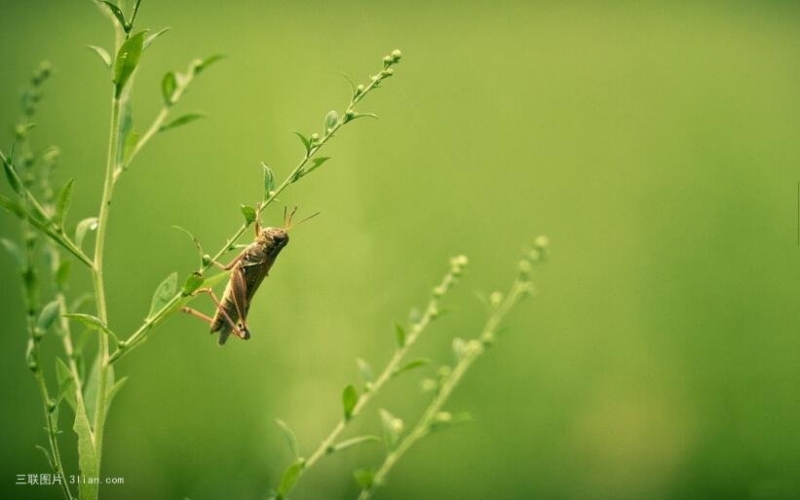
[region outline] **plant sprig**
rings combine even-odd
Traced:
[[[498,292],[493,293],[490,299],[492,311],[479,336],[467,342],[459,338],[454,339],[453,348],[457,362],[452,369],[446,366],[441,367],[439,371],[440,377],[438,381],[429,380],[427,389],[433,390],[435,395],[416,424],[407,434],[403,435],[404,422],[385,410],[380,411],[387,452],[377,471],[363,470],[357,471],[356,478],[362,488],[357,500],[369,500],[376,488],[384,484],[387,476],[396,463],[421,439],[438,430],[471,420],[469,416],[464,414],[455,415],[443,410],[451,395],[466,373],[487,349],[496,342],[499,327],[508,315],[521,299],[532,294],[535,290],[531,278],[533,266],[543,261],[549,241],[546,237],[541,236],[536,239],[535,247],[519,262],[518,275],[505,296]]]
[[[353,385],[348,385],[343,392],[343,418],[320,443],[307,459],[299,457],[284,470],[281,482],[276,491],[274,500],[282,500],[293,489],[302,475],[323,457],[350,447],[375,440],[368,436],[359,437],[336,443],[352,420],[356,418],[385,385],[389,381],[405,371],[423,365],[418,360],[406,361],[409,352],[422,334],[434,320],[441,315],[441,300],[459,280],[469,260],[464,255],[451,258],[449,270],[438,285],[432,289],[431,296],[422,314],[413,321],[408,332],[399,324],[395,324],[397,347],[393,355],[378,376],[373,380],[371,367],[364,361],[359,358],[358,362],[364,381],[364,392],[359,396]],[[293,436],[286,425],[281,423],[282,430]],[[292,478],[291,483],[286,478]]]
[[[380,87],[381,83],[395,74],[393,66],[399,63],[402,54],[398,49],[383,58],[383,69],[371,77],[366,85],[353,86],[350,101],[342,114],[332,111],[326,116],[322,134],[314,133],[309,136],[296,132],[303,146],[303,156],[294,168],[278,186],[274,185],[274,173],[270,167],[262,163],[265,181],[263,200],[254,207],[243,207],[245,221],[214,255],[203,255],[201,265],[198,270],[189,275],[180,289],[173,292],[171,299],[164,301],[161,307],[147,318],[128,338],[120,342],[116,351],[111,354],[109,363],[114,364],[147,339],[148,333],[168,316],[179,309],[184,303],[192,298],[192,293],[203,285],[206,272],[227,253],[234,249],[239,239],[255,221],[259,219],[266,208],[274,202],[285,189],[320,167],[330,158],[317,157],[317,153],[333,138],[337,131],[357,118],[374,115],[370,113],[359,113],[355,107],[372,91]]]

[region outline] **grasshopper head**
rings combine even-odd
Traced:
[[[259,236],[259,240],[268,247],[278,251],[288,244],[289,240],[289,236],[287,230],[281,228],[267,227],[269,228],[264,228]]]

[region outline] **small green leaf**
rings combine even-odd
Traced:
[[[419,358],[410,361],[401,367],[397,368],[392,374],[393,377],[397,376],[404,372],[423,366],[430,364],[431,360],[427,358]]]
[[[18,245],[14,242],[8,239],[2,238],[0,242],[12,257],[15,261],[20,271],[24,270],[27,266],[26,265],[26,260],[23,254]]]
[[[399,437],[403,430],[404,425],[403,421],[393,415],[385,409],[379,409],[384,434],[384,438],[387,448],[390,452],[395,449],[399,440]]]
[[[147,49],[157,38],[161,36],[167,32],[172,28],[167,27],[149,36],[144,40],[143,45],[143,50]]]
[[[190,295],[203,285],[204,281],[204,277],[196,271],[188,276],[183,285],[182,289],[181,294],[185,297]]]
[[[177,272],[172,272],[167,278],[163,280],[154,293],[152,298],[151,305],[147,318],[150,319],[170,301],[176,293],[177,289]]]
[[[87,47],[96,53],[101,59],[106,66],[106,67],[111,68],[113,62],[111,57],[109,53],[103,48],[98,46],[92,45],[88,45]]]
[[[302,175],[306,175],[318,168],[328,160],[331,158],[329,157],[318,157],[312,159],[312,165],[302,171]]]
[[[354,408],[358,402],[359,396],[357,390],[352,384],[347,386],[344,390],[343,395],[343,404],[344,414],[345,420],[349,420],[352,416]]]
[[[472,422],[473,418],[470,414],[465,412],[454,415],[448,412],[440,411],[434,415],[429,425],[429,429],[433,432],[441,430],[466,423]]]
[[[37,329],[42,332],[47,331],[52,326],[59,314],[59,302],[55,300],[49,303],[42,309],[37,322]]]
[[[74,183],[74,179],[70,179],[64,186],[57,197],[56,210],[52,219],[55,224],[60,226],[66,218],[70,206]]]
[[[263,199],[266,200],[271,194],[275,187],[275,182],[274,173],[268,165],[261,161],[264,175],[264,190]]]
[[[111,403],[116,395],[124,385],[128,379],[127,375],[126,377],[123,377],[114,383],[107,390],[107,398],[106,408],[110,407]]]
[[[299,455],[297,445],[297,440],[295,435],[288,426],[285,422],[279,419],[275,419],[275,421],[279,426],[283,432],[287,443],[291,451],[295,458],[299,458]]]
[[[77,405],[75,412],[75,420],[73,428],[78,437],[78,453],[79,469],[82,476],[89,477],[99,477],[99,466],[94,446],[94,439],[87,415],[83,400],[76,400]],[[97,498],[98,494],[99,484],[92,481],[85,482],[81,481],[78,486],[80,498]]]
[[[331,448],[331,452],[336,452],[345,450],[352,447],[357,446],[361,444],[372,442],[380,442],[380,438],[376,436],[372,435],[366,435],[349,439],[341,442],[335,445]]]
[[[95,217],[92,217],[81,220],[83,221],[79,222],[76,228],[76,233],[75,240],[76,246],[81,247],[84,239],[88,231],[97,229],[97,223],[98,219]]]
[[[280,484],[277,490],[278,498],[283,498],[296,484],[302,471],[305,466],[305,459],[299,458],[287,467],[282,476]]]
[[[4,169],[6,177],[10,185],[16,194],[23,194],[24,187],[22,182],[14,167],[10,161],[4,159],[3,164]]]
[[[124,14],[120,8],[114,4],[108,1],[103,0],[102,2],[109,10],[112,13],[126,33],[130,30],[124,16]]]
[[[302,134],[302,133],[295,131],[292,132],[301,140],[305,151],[307,156],[310,152],[311,146],[311,140],[307,137]]]
[[[171,71],[165,74],[162,81],[162,95],[164,102],[168,107],[175,103],[174,98],[178,85],[176,75],[176,73]]]
[[[70,274],[71,266],[72,261],[64,259],[60,261],[57,269],[55,273],[55,280],[57,285],[60,290],[65,290],[67,286]]]
[[[251,206],[246,205],[242,204],[240,207],[241,212],[244,216],[245,222],[248,226],[255,222],[256,218],[256,210]]]
[[[124,144],[123,149],[123,163],[128,164],[135,149],[139,141],[139,136],[132,128],[126,135]]]
[[[116,58],[115,67],[115,79],[116,91],[115,96],[119,99],[126,84],[129,80],[138,65],[142,53],[143,41],[146,31],[142,31],[127,39],[120,48]]]
[[[406,336],[404,328],[399,323],[395,322],[394,324],[395,328],[395,334],[398,347],[403,348],[405,345],[406,340]]]
[[[369,386],[374,381],[374,377],[372,369],[368,362],[361,358],[357,358],[356,361],[363,380],[364,380],[366,386]]]
[[[204,59],[193,62],[192,66],[192,70],[195,75],[200,73],[212,64],[226,57],[222,54],[216,54]]]
[[[192,122],[205,117],[205,115],[200,113],[190,113],[182,116],[176,119],[171,122],[161,126],[159,130],[161,132],[181,126]]]
[[[98,393],[100,386],[100,357],[96,356],[93,362],[86,381],[86,386],[83,392],[85,408],[89,415],[96,416],[96,405],[98,397]],[[113,365],[108,367],[106,375],[106,399],[109,396],[115,384],[114,370]],[[109,408],[106,405],[106,410]]]
[[[92,315],[80,313],[68,313],[63,316],[69,319],[78,321],[88,328],[93,330],[97,330],[108,335],[118,344],[120,343],[118,338],[108,327],[102,320]]]
[[[339,121],[339,115],[334,109],[327,114],[324,122],[326,133],[330,133],[337,126]]]
[[[354,477],[359,486],[364,490],[369,490],[373,487],[374,483],[375,469],[359,469],[354,472]]]

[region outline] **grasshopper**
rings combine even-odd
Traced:
[[[195,294],[202,293],[208,294],[216,305],[216,311],[213,318],[186,306],[181,310],[211,324],[210,333],[219,332],[218,345],[223,345],[231,334],[245,340],[250,339],[250,332],[246,320],[253,296],[269,272],[282,249],[288,244],[292,218],[296,211],[296,206],[289,215],[284,208],[284,228],[268,227],[262,229],[259,222],[255,222],[255,241],[249,245],[227,265],[214,262],[219,268],[232,273],[220,301],[211,288],[196,289]],[[295,225],[297,225],[310,219],[320,213],[315,213]]]

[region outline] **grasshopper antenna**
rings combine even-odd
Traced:
[[[292,218],[295,213],[297,209],[296,205],[289,215],[287,220],[285,217],[285,230],[288,231],[293,228],[315,217],[322,212],[317,212],[309,216],[294,224],[292,224]]]

